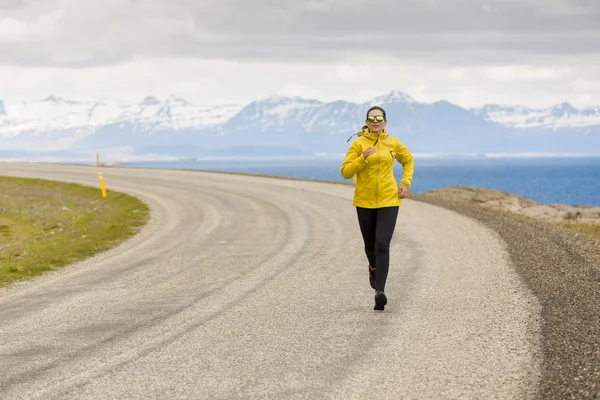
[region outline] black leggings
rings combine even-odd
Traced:
[[[394,231],[399,210],[398,206],[373,209],[357,207],[358,220],[364,243],[364,248],[366,255],[371,267],[376,268],[376,286],[377,290],[384,291],[389,268],[389,250],[390,244]]]

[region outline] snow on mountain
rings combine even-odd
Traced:
[[[54,130],[63,130],[87,125],[86,111],[88,106],[82,103],[72,101],[68,101],[55,96],[50,96],[40,101],[34,102],[23,102],[5,105],[5,115],[0,126],[0,137],[13,137],[25,132],[41,133]]]
[[[38,137],[58,131],[69,131],[92,132],[108,125],[126,126],[135,132],[141,132],[199,130],[210,127],[224,127],[235,130],[252,125],[258,130],[281,129],[292,124],[306,131],[321,130],[344,132],[362,123],[364,110],[374,105],[392,105],[393,117],[403,120],[426,109],[429,104],[419,103],[405,93],[395,90],[384,95],[378,96],[361,104],[352,103],[341,100],[327,103],[316,100],[293,97],[274,96],[255,101],[245,106],[236,104],[226,105],[193,105],[184,99],[172,95],[164,99],[149,96],[138,102],[121,102],[104,100],[96,102],[71,101],[52,95],[40,101],[5,104],[0,99],[0,137],[10,138],[25,133],[30,137]],[[578,110],[566,102],[550,108],[541,109],[519,106],[492,104],[468,111],[483,120],[514,128],[576,128],[600,125],[600,107]]]
[[[345,134],[349,132],[354,133],[364,125],[365,113],[367,109],[373,105],[389,105],[396,111],[398,116],[407,112],[414,115],[413,105],[419,105],[411,97],[400,91],[391,91],[390,93],[380,96],[361,104],[340,100],[325,103],[317,100],[294,97],[274,96],[252,102],[241,110],[238,114],[224,125],[223,130],[236,131],[250,129],[257,131],[292,131],[299,130],[306,133],[331,134]],[[407,107],[407,110],[399,110],[403,107]]]
[[[104,113],[103,108],[110,110],[115,106],[105,102],[98,111],[100,115],[98,119],[101,125],[107,125],[113,123],[129,123],[141,131],[163,130],[170,129],[177,131],[188,129],[197,129],[224,123],[240,110],[241,106],[236,105],[202,106],[193,105],[181,98],[170,96],[163,101],[161,101],[154,97],[146,97],[140,104],[121,104],[118,112],[111,118],[103,118],[104,115],[111,116],[111,111]]]
[[[375,97],[369,104],[369,107],[383,104],[394,103],[402,103],[411,104],[417,102],[407,94],[398,90],[394,90],[389,93],[385,95]]]
[[[255,101],[244,107],[236,117],[237,121],[245,121],[249,123],[253,121],[260,121],[264,123],[263,127],[268,128],[282,126],[287,119],[309,114],[312,111],[321,107],[324,103],[314,100],[308,100],[296,97],[272,96],[265,99]]]
[[[364,125],[366,109],[378,104],[386,110],[388,118],[387,130],[417,152],[466,153],[526,151],[539,152],[569,151],[581,152],[600,147],[600,107],[579,110],[566,103],[546,109],[490,104],[478,109],[469,110],[444,100],[431,103],[420,103],[401,91],[393,91],[358,104],[342,100],[325,102],[297,97],[273,96],[254,101],[246,105],[195,105],[174,95],[163,99],[149,96],[138,102],[120,102],[109,100],[90,102],[69,101],[52,95],[40,101],[3,104],[0,100],[0,150],[21,149],[28,151],[67,150],[75,152],[106,151],[113,149],[128,149],[136,154],[157,154],[182,157],[253,154],[331,154],[343,153],[348,145],[347,139]],[[527,128],[528,136],[519,128]]]
[[[163,101],[153,97],[147,97],[139,103],[132,103],[108,101],[100,101],[95,103],[70,101],[54,96],[50,96],[40,101],[8,104],[3,115],[2,110],[2,104],[0,104],[0,137],[15,137],[26,132],[31,137],[37,137],[58,130],[63,131],[78,128],[97,128],[112,124],[127,123],[133,126],[135,130],[146,131],[157,129],[171,129],[176,130],[201,128],[224,123],[239,111],[243,107],[239,105],[201,106],[193,105],[185,100],[171,95]]]
[[[550,108],[537,109],[521,106],[517,106],[489,104],[479,109],[472,110],[475,114],[487,120],[499,123],[506,126],[516,128],[567,128],[584,127],[600,125],[600,107],[592,107],[579,110],[568,103],[562,103]]]
[[[246,106],[234,117],[223,126],[223,130],[232,131],[251,129],[258,132],[275,131],[289,131],[300,130],[304,132],[327,132],[336,133],[345,132],[349,129],[357,129],[361,124],[359,120],[358,105],[344,101],[337,101],[329,103],[296,97],[273,96],[268,98],[255,101]]]

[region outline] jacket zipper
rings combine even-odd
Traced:
[[[379,160],[378,165],[376,177],[376,189],[375,187],[376,194],[375,192],[376,203],[375,207],[378,208],[378,186],[379,174],[380,170],[381,160]],[[378,144],[379,136],[377,139],[376,145],[376,150],[379,152]]]

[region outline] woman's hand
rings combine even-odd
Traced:
[[[365,160],[369,157],[368,156],[376,152],[376,149],[372,148],[374,147],[370,147],[364,150],[363,157]]]
[[[400,186],[398,189],[398,196],[402,199],[406,198],[408,195],[408,188],[404,186]]]

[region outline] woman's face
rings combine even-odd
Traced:
[[[374,133],[379,133],[383,130],[385,126],[387,121],[383,120],[383,111],[375,109],[370,111],[367,118],[366,124],[370,131]]]

